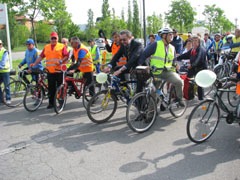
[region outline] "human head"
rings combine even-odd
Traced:
[[[230,34],[226,36],[226,41],[229,43],[232,41],[233,35]]]
[[[3,45],[3,43],[1,39],[0,41],[0,51],[2,49]]]
[[[77,37],[72,37],[70,42],[72,47],[76,49],[77,49],[80,43],[80,39]]]
[[[192,40],[193,39],[188,39],[187,38],[185,47],[187,50],[191,49],[193,45]]]
[[[119,43],[120,41],[120,33],[118,32],[113,32],[112,34],[112,38],[115,43]]]
[[[128,46],[129,45],[132,38],[132,32],[128,30],[124,30],[120,32],[120,39],[121,43],[125,46]]]
[[[235,31],[235,36],[236,38],[240,37],[240,29],[238,27]]]
[[[199,46],[201,41],[199,37],[195,35],[193,37],[192,35],[192,40],[193,48],[195,48],[195,49]]]
[[[173,29],[173,36],[176,37],[178,32],[177,29]]]
[[[192,32],[188,32],[188,38],[192,38]]]
[[[165,44],[168,44],[172,41],[173,37],[173,32],[171,28],[165,27],[167,28],[162,28],[160,31],[162,32],[160,34],[162,39]]]
[[[150,36],[149,34],[149,39],[150,43],[155,42],[155,36],[156,35],[152,34]]]
[[[50,35],[51,44],[54,45],[56,45],[58,41],[58,34],[56,32],[52,32]]]
[[[221,34],[220,33],[216,33],[215,36],[215,40],[218,41],[221,39]]]
[[[95,42],[93,39],[89,39],[91,40],[88,40],[88,42],[90,46],[94,46]]]
[[[32,50],[34,47],[34,40],[29,38],[30,39],[27,39],[26,43],[28,50]]]
[[[68,39],[66,38],[62,38],[61,41],[61,43],[65,45],[67,48],[68,44]]]
[[[207,40],[209,38],[209,34],[207,33],[204,34],[204,39]]]

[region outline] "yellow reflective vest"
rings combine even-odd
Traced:
[[[95,45],[92,47],[90,47],[90,51],[93,61],[94,65],[95,64],[99,63],[97,62],[101,63],[102,57],[100,49],[99,48],[100,54],[99,59],[98,59],[94,61],[94,60],[96,56],[96,52],[97,46]]]
[[[0,73],[3,73],[10,72],[10,67],[9,60],[7,60],[5,64],[4,69],[0,69]],[[2,60],[3,56],[6,51],[6,49],[2,47],[1,51],[0,52],[0,63]]]
[[[150,63],[150,66],[154,66],[158,68],[162,68],[166,67],[169,71],[175,71],[175,69],[172,65],[173,59],[174,59],[175,51],[175,47],[170,44],[169,43],[167,55],[166,53],[165,46],[162,40],[159,41],[157,41],[157,45],[155,53],[152,55]],[[154,74],[160,74],[163,72],[161,71],[156,71],[158,72],[154,72]]]
[[[237,37],[233,37],[232,41],[234,42],[232,43],[239,43],[240,41],[240,37],[236,38]],[[237,48],[232,48],[231,52],[240,52],[240,47],[235,47]]]

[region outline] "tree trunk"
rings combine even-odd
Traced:
[[[35,44],[36,49],[38,47],[37,43],[37,39],[34,25],[34,20],[35,19],[31,18],[32,29],[32,33]]]

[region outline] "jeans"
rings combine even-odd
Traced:
[[[95,69],[97,74],[101,72],[101,64],[98,62],[97,64],[93,64],[95,65]]]
[[[4,89],[10,82],[10,72],[6,72],[8,73],[0,73],[0,102],[3,102],[2,97],[2,93],[1,84],[4,83]],[[10,100],[11,99],[11,95],[10,88],[7,88],[6,91],[6,100]]]

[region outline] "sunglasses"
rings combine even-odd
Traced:
[[[30,46],[32,44],[27,44],[25,45]]]
[[[56,37],[52,37],[51,40],[56,40],[57,38]]]
[[[119,40],[122,41],[126,42],[128,39],[126,38],[121,39]]]

